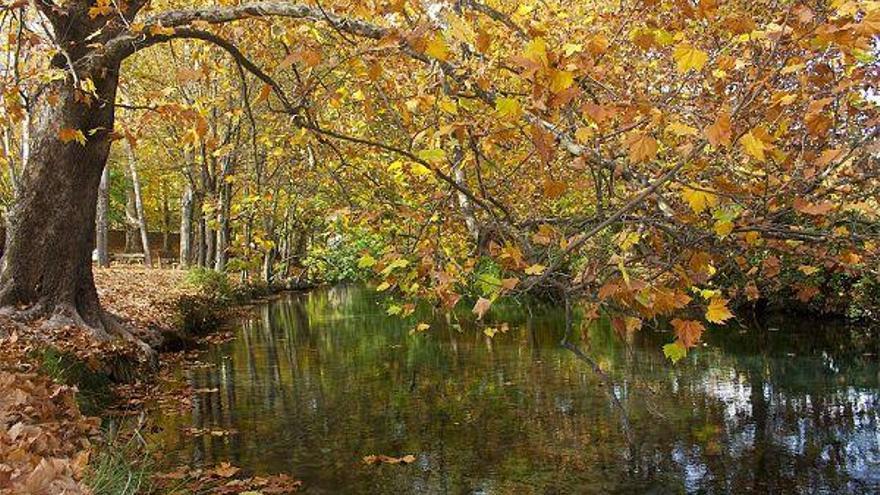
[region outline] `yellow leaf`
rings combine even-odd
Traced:
[[[763,141],[754,135],[752,131],[750,131],[741,137],[740,143],[742,147],[747,154],[760,161],[765,161],[765,150],[769,149]]]
[[[587,143],[595,132],[589,127],[581,127],[576,130],[575,135],[576,139],[581,143]]]
[[[543,38],[534,38],[528,43],[524,52],[524,57],[536,63],[544,65],[548,65],[547,50],[546,43]]]
[[[734,223],[729,220],[717,220],[714,225],[714,231],[720,238],[724,238],[732,232],[734,227]]]
[[[522,110],[519,102],[516,98],[500,97],[495,100],[495,106],[499,116],[503,118],[508,118],[511,120],[518,120],[522,113]]]
[[[707,53],[696,48],[686,43],[681,43],[674,49],[673,57],[677,65],[677,69],[680,73],[684,73],[691,69],[700,71],[706,63],[708,59]]]
[[[459,41],[473,45],[476,41],[477,35],[471,27],[465,20],[451,12],[447,12],[447,16],[446,19],[449,27],[449,31],[452,36]]]
[[[707,191],[695,189],[690,187],[685,187],[682,191],[682,197],[690,206],[695,213],[700,214],[708,208],[713,207],[717,204],[717,196]]]
[[[553,93],[559,93],[569,88],[573,84],[574,78],[574,73],[567,71],[553,71],[550,83],[550,88]]]
[[[430,328],[430,325],[426,323],[418,323],[410,332],[410,334],[416,333],[420,333],[426,331]]]
[[[537,264],[533,264],[525,269],[525,273],[529,275],[541,275],[546,269],[545,265]]]
[[[687,136],[692,136],[697,135],[698,132],[696,128],[690,126],[676,121],[671,123],[666,127],[666,131],[680,137]]]
[[[819,271],[821,269],[819,268],[814,266],[806,265],[800,265],[798,268],[801,272],[808,276],[813,274]]]
[[[84,147],[86,143],[86,138],[82,131],[78,129],[66,128],[61,128],[58,133],[59,139],[64,143],[68,143],[72,141],[75,141]]]
[[[581,52],[583,49],[583,45],[579,44],[570,43],[566,43],[563,47],[563,52],[566,57],[569,57],[575,53]]]
[[[442,162],[446,157],[445,152],[441,149],[434,148],[436,149],[428,149],[419,151],[417,155],[420,159],[430,163],[435,163]]]
[[[449,50],[442,36],[438,32],[426,43],[425,53],[434,58],[445,62],[449,57]]]
[[[727,300],[719,297],[716,297],[711,300],[709,305],[705,314],[706,320],[713,323],[722,324],[727,320],[733,317],[733,315],[729,310],[727,306]]]

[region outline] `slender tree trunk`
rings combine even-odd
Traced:
[[[193,191],[191,185],[187,182],[181,199],[179,243],[179,268],[189,268],[192,258],[192,236],[193,202]]]
[[[112,320],[101,311],[93,278],[91,257],[95,234],[98,189],[109,152],[114,119],[113,105],[104,103],[115,101],[118,67],[114,65],[93,79],[99,99],[88,106],[82,102],[70,80],[53,81],[31,98],[30,157],[21,177],[20,195],[14,207],[7,236],[2,273],[0,277],[0,304],[13,312],[19,306],[27,307],[27,316],[49,315],[49,324],[80,324],[92,330],[96,337],[108,338]],[[85,145],[73,140],[64,143],[59,137],[59,129],[81,130],[85,137]]]
[[[228,246],[229,224],[231,185],[224,182],[221,186],[220,196],[219,198],[220,202],[218,210],[218,226],[216,242],[216,255],[214,269],[220,271],[225,271],[228,258]]]
[[[109,202],[109,189],[110,183],[109,166],[104,166],[100,181],[98,195],[96,227],[96,240],[97,260],[99,267],[108,267],[110,263],[108,248],[108,224]]]
[[[128,157],[128,162],[129,172],[132,182],[132,188],[134,193],[136,217],[137,225],[140,232],[140,237],[144,258],[144,264],[148,267],[152,267],[150,248],[147,227],[143,203],[141,193],[141,188],[137,171],[137,162],[133,146],[129,140],[125,140]]]
[[[464,218],[467,230],[471,238],[475,243],[479,243],[480,231],[480,227],[475,215],[473,206],[469,198],[461,192],[457,192],[457,198],[461,213]],[[467,187],[466,180],[466,176],[463,167],[464,154],[460,144],[456,141],[453,153],[452,168],[454,181],[463,187]]]
[[[124,167],[124,173],[126,180],[125,228],[125,253],[136,253],[138,250],[139,239],[136,202],[135,198],[133,180],[130,167]]]
[[[171,249],[170,243],[171,221],[172,223],[168,194],[168,187],[167,182],[163,181],[162,186],[162,248],[163,256],[167,256]]]

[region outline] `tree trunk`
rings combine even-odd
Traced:
[[[168,188],[167,184],[163,179],[162,190],[162,256],[167,256],[171,249],[170,242],[171,222],[172,222],[168,196]]]
[[[224,182],[220,187],[220,202],[218,210],[218,226],[216,242],[216,255],[214,269],[220,271],[225,271],[228,258],[228,246],[229,226],[231,185]]]
[[[104,166],[99,186],[97,208],[96,231],[96,240],[97,260],[99,267],[108,267],[110,263],[108,249],[108,224],[109,202],[109,189],[110,183],[109,166]]]
[[[131,173],[130,167],[124,167],[124,174],[126,178],[125,230],[125,253],[136,253],[138,250],[139,239],[136,202],[134,191],[134,182]]]
[[[464,218],[467,230],[474,243],[478,243],[480,235],[480,226],[475,216],[474,209],[469,198],[459,190],[457,197],[461,213]],[[466,180],[466,176],[463,167],[464,154],[460,144],[456,141],[453,153],[452,167],[454,180],[459,186],[467,187]]]
[[[49,316],[49,324],[80,324],[90,329],[96,337],[108,338],[112,320],[101,311],[93,278],[91,257],[96,227],[96,214],[98,189],[109,152],[114,121],[114,108],[118,70],[118,66],[109,68],[93,80],[99,100],[87,105],[81,101],[69,79],[51,82],[31,99],[30,157],[21,177],[20,194],[13,211],[4,254],[3,270],[0,274],[0,304],[13,313],[18,306],[27,306],[26,316]],[[58,137],[61,129],[81,130],[85,138],[85,145],[73,139],[65,143]]]
[[[137,223],[140,234],[141,243],[144,256],[144,264],[148,267],[152,267],[150,248],[147,228],[139,178],[137,171],[137,164],[133,146],[130,141],[126,140],[126,145],[128,156],[129,173],[132,180],[132,188],[134,192],[136,216]]]
[[[181,200],[180,220],[181,219],[179,238],[179,268],[189,268],[192,258],[192,229],[193,207],[193,191],[191,185],[187,182]]]

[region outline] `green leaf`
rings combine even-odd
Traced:
[[[672,343],[664,345],[663,350],[664,355],[674,363],[676,363],[687,355],[687,348],[679,342],[677,341]]]
[[[363,255],[358,262],[358,268],[367,268],[371,267],[375,265],[377,261],[369,253]]]

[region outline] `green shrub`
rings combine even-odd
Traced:
[[[233,286],[230,282],[226,273],[202,267],[195,267],[188,271],[185,279],[186,283],[199,289],[205,295],[210,298],[221,301],[232,301],[234,294]]]
[[[373,270],[368,267],[359,266],[360,259],[366,252],[374,256],[382,251],[383,243],[382,239],[378,236],[360,229],[350,229],[341,234],[332,242],[328,242],[326,246],[317,246],[312,248],[304,264],[318,279],[328,283],[353,282],[371,280],[374,276]]]

